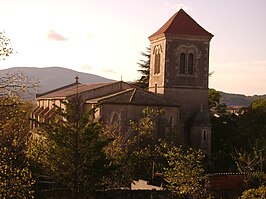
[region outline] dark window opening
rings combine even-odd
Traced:
[[[156,74],[160,73],[160,54],[158,51],[155,55],[155,67],[154,74]]]
[[[181,74],[185,74],[186,62],[186,58],[185,53],[181,53],[180,56],[180,72]]]
[[[194,57],[192,53],[190,53],[188,59],[188,74],[193,74],[193,67],[194,61]]]
[[[202,139],[204,143],[206,140],[206,135],[207,137],[206,133],[207,134],[206,130],[203,130],[203,134],[202,137],[203,135]]]

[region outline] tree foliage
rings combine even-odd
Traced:
[[[208,98],[209,106],[211,114],[212,115],[216,115],[214,114],[221,115],[225,114],[226,105],[222,103],[220,103],[221,93],[212,88],[211,87],[208,91]]]
[[[31,105],[27,103],[21,101],[16,98],[1,98],[0,101],[0,168],[0,198],[33,198],[34,191],[33,190],[34,180],[33,180],[29,165],[29,162],[26,156],[27,145],[29,130],[29,113],[31,109]]]
[[[138,65],[141,69],[137,70],[141,73],[142,76],[136,82],[137,85],[142,88],[147,89],[148,89],[149,85],[150,68],[150,62],[151,50],[148,46],[146,49],[146,52],[141,52],[141,55],[145,58],[141,60],[137,63]]]
[[[0,61],[1,59],[3,60],[7,57],[11,55],[13,53],[13,49],[10,39],[6,36],[4,32],[0,32]]]
[[[255,188],[249,189],[244,191],[241,196],[240,199],[246,199],[261,198],[261,199],[265,198],[266,194],[266,186],[264,185],[260,186],[259,188]]]
[[[40,123],[40,128],[33,133],[32,140],[31,154],[46,170],[47,174],[52,174],[53,178],[51,179],[61,184],[62,186],[72,190],[73,198],[78,198],[80,194],[89,194],[93,192],[102,185],[102,180],[103,176],[107,175],[109,171],[109,161],[106,156],[103,148],[107,145],[108,141],[101,136],[101,128],[100,124],[89,120],[92,111],[86,114],[81,114],[81,109],[74,103],[66,103],[66,110],[64,110],[59,107],[55,107],[55,117],[49,124],[45,123]]]
[[[14,98],[15,97],[28,97],[26,96],[28,93],[35,92],[38,87],[39,83],[39,82],[30,77],[25,74],[18,72],[14,73],[8,73],[3,76],[0,77],[0,97],[8,98],[10,97]]]
[[[167,158],[168,165],[165,169],[164,174],[163,172],[165,178],[168,183],[168,188],[179,197],[183,197],[192,196],[196,198],[202,198],[206,193],[206,179],[203,167],[201,163],[204,157],[200,150],[194,150],[191,148],[187,149],[181,146],[179,147],[174,147],[170,148],[166,154],[163,155]]]
[[[244,179],[247,186],[248,187],[255,188],[266,183],[263,170],[263,167],[265,160],[263,156],[264,148],[259,149],[256,147],[254,147],[252,152],[249,152],[235,149],[235,151],[232,155],[235,162],[240,173],[244,173]]]
[[[117,169],[109,179],[107,179],[108,183],[112,188],[124,186],[129,186],[130,182],[135,179],[142,179],[151,180],[155,172],[162,172],[166,162],[163,154],[166,150],[168,145],[166,139],[155,133],[156,126],[154,121],[158,121],[163,113],[163,110],[158,110],[144,109],[142,115],[138,121],[131,121],[129,130],[123,135],[120,134],[116,127],[110,125],[104,130],[106,136],[112,136],[113,141],[106,147],[106,151],[109,157],[114,157],[113,162],[117,167]]]
[[[4,147],[0,147],[0,198],[13,198],[15,199],[34,198],[34,193],[33,186],[35,182],[32,177],[32,176],[31,172],[29,168],[29,164],[26,160],[23,162],[19,163],[21,158],[17,157],[17,154],[13,152],[8,148]]]

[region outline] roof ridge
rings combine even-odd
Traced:
[[[129,102],[131,103],[133,99],[133,98],[135,95],[137,88],[134,88],[134,90],[130,98]]]
[[[86,100],[87,101],[94,100],[97,99],[95,100],[99,99],[99,101],[107,100],[113,97],[118,96],[131,91],[132,90],[136,88],[128,88],[128,89],[113,93],[114,94],[110,94],[105,96],[92,99]]]

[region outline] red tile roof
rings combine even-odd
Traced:
[[[193,19],[182,9],[181,9],[171,17],[159,30],[149,37],[149,39],[150,39],[155,36],[162,35],[160,34],[180,35],[200,36],[209,37],[213,37],[213,35],[200,26],[197,22]]]

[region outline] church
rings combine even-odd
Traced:
[[[94,115],[94,119],[101,122],[106,123],[118,122],[121,133],[126,131],[131,120],[136,121],[140,118],[144,109],[148,108],[154,110],[163,110],[164,114],[161,117],[161,126],[156,130],[161,132],[174,131],[178,132],[177,143],[189,145],[196,148],[201,148],[204,153],[211,153],[211,127],[208,102],[209,53],[209,45],[213,35],[203,28],[182,9],[180,9],[157,31],[149,37],[151,50],[150,65],[149,91],[139,88],[132,84],[121,81],[105,83],[85,84],[78,83],[78,78],[75,83],[47,92],[37,97],[37,107],[32,113],[32,118],[42,122],[48,122],[53,117],[54,113],[53,109],[54,105],[64,108],[62,101],[71,101],[78,95],[82,104],[82,111],[86,112],[97,105],[97,110]]]

